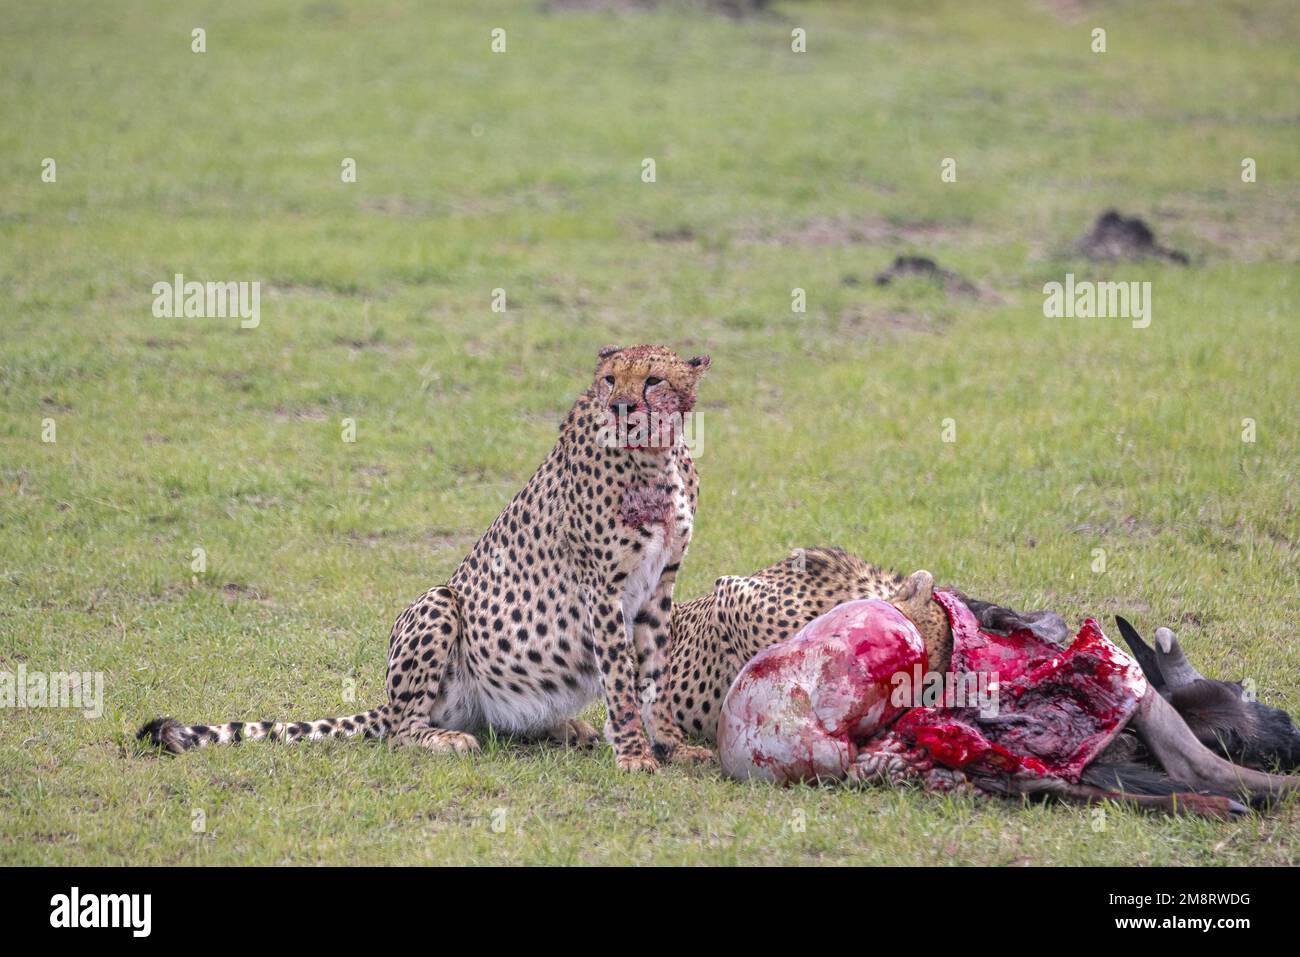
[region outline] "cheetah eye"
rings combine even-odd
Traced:
[[[663,380],[662,378],[653,376],[649,376],[645,381],[646,386],[651,387],[660,384]]]
[[[612,375],[608,375],[604,377],[604,381],[611,386],[615,384],[615,377]]]

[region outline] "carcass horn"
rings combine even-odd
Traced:
[[[1159,692],[1163,693],[1167,691],[1166,682],[1160,667],[1160,663],[1154,650],[1145,642],[1136,629],[1127,619],[1117,615],[1115,620],[1122,636],[1129,647],[1148,681]]]
[[[1204,678],[1190,663],[1172,631],[1166,627],[1160,627],[1155,633],[1155,652],[1161,673],[1168,687],[1172,691]]]

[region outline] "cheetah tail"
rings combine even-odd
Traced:
[[[258,740],[266,738],[291,744],[304,739],[312,740],[328,737],[352,737],[358,735],[377,738],[386,736],[391,730],[391,707],[387,703],[367,712],[349,716],[298,722],[245,722],[235,721],[223,724],[185,726],[171,717],[161,717],[147,723],[137,732],[136,739],[175,754],[209,745],[238,743],[243,740]]]

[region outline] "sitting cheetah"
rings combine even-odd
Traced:
[[[621,770],[655,771],[661,759],[692,761],[711,758],[709,750],[687,745],[661,693],[670,652],[670,613],[675,579],[691,538],[699,484],[681,425],[695,404],[697,380],[711,363],[707,355],[684,360],[668,348],[644,345],[600,350],[594,382],[573,406],[548,457],[471,550],[446,584],[431,588],[399,616],[391,632],[387,666],[387,703],[362,714],[308,721],[185,726],[163,717],[144,726],[138,736],[175,753],[212,744],[267,737],[288,742],[325,737],[386,736],[437,752],[467,752],[480,748],[474,732],[484,729],[586,743],[600,740],[594,729],[573,715],[600,695],[608,712],[605,731]]]

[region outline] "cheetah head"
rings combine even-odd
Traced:
[[[926,646],[929,670],[942,673],[949,669],[953,637],[947,614],[933,598],[934,582],[932,574],[925,570],[918,570],[908,577],[888,601],[912,621],[919,631]]]
[[[695,404],[697,380],[712,362],[707,355],[684,359],[668,348],[652,345],[638,345],[629,347],[608,346],[600,350],[592,396],[606,415],[602,431],[606,444],[626,449],[669,449],[676,443]]]

